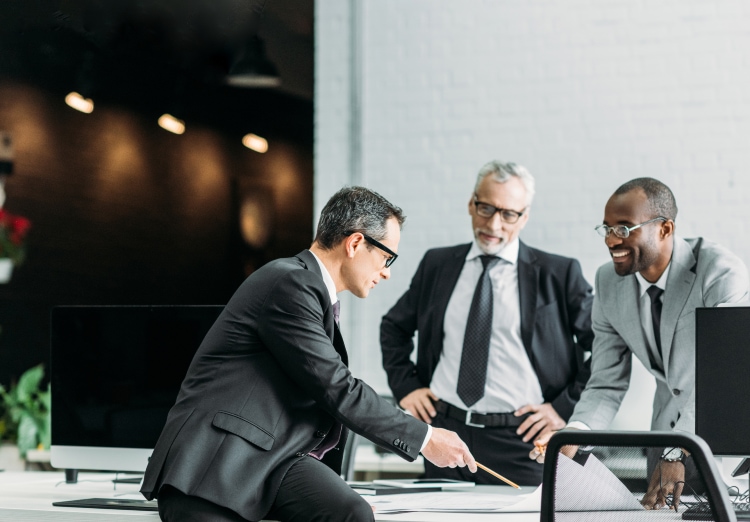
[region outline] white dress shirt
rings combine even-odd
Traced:
[[[499,413],[512,412],[527,404],[542,404],[543,397],[538,378],[529,359],[521,337],[520,302],[517,265],[519,248],[519,240],[511,242],[496,256],[502,258],[489,271],[493,292],[493,315],[485,394],[470,410],[482,413]],[[457,394],[457,385],[465,332],[472,300],[478,282],[484,268],[480,256],[484,254],[474,242],[471,247],[445,312],[443,350],[429,387],[437,397],[452,404],[469,410]]]

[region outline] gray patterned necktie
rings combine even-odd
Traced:
[[[339,325],[340,309],[340,301],[337,301],[337,302],[333,304],[333,309],[334,319],[337,326]]]
[[[493,294],[489,271],[501,258],[494,256],[483,255],[479,257],[483,264],[483,272],[478,281],[472,301],[466,327],[457,386],[457,394],[469,408],[484,396],[485,390],[488,358],[492,324],[493,306]]]

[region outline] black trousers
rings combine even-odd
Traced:
[[[374,520],[373,511],[369,504],[333,471],[329,467],[312,457],[304,457],[292,466],[284,478],[272,507],[264,519],[285,522],[327,521],[334,522],[370,522]],[[198,497],[186,495],[170,486],[163,486],[159,492],[158,505],[161,519],[166,522],[248,522],[235,512]]]
[[[450,430],[456,432],[467,445],[475,460],[520,485],[538,486],[542,481],[543,465],[531,460],[528,456],[533,447],[532,442],[523,442],[522,437],[516,434],[516,427],[506,428],[480,428],[468,426],[462,422],[438,413],[433,420],[432,426]],[[504,485],[500,480],[482,470],[478,470],[476,474],[472,474],[467,468],[438,468],[425,459],[425,477],[430,478],[445,478],[475,482],[479,484]]]

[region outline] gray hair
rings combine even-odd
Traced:
[[[497,160],[493,160],[482,166],[478,173],[474,191],[476,191],[484,178],[488,175],[492,175],[493,179],[500,183],[505,183],[512,177],[518,177],[526,189],[526,206],[530,206],[535,193],[535,180],[529,171],[524,167],[512,162],[502,162]]]
[[[396,219],[401,228],[406,218],[400,208],[394,205],[377,193],[369,189],[358,186],[342,188],[330,198],[321,212],[314,241],[327,250],[332,249],[353,232],[360,232],[377,240],[385,239],[387,231],[387,221],[392,218]]]
[[[670,188],[660,181],[649,177],[641,177],[629,181],[620,186],[614,193],[616,195],[621,195],[636,189],[641,189],[646,194],[649,204],[649,214],[655,217],[664,217],[673,221],[676,219],[677,211],[677,207],[675,198]]]

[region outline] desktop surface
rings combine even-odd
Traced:
[[[159,522],[158,512],[123,510],[79,508],[53,506],[52,502],[91,498],[104,498],[141,499],[137,484],[113,483],[116,475],[112,473],[81,472],[77,484],[66,484],[63,471],[35,472],[0,472],[0,521],[9,520],[16,522],[46,521],[85,522],[105,521],[110,522]],[[392,514],[380,514],[375,512],[376,521],[423,522],[483,522],[487,521],[502,522],[537,522],[540,517],[539,512],[513,513],[436,513],[412,512]],[[590,521],[602,522],[602,512],[579,513],[556,513],[556,520],[581,522]],[[519,494],[530,493],[530,488],[525,488],[519,492],[508,486],[476,486],[471,492],[490,495],[497,494]],[[639,520],[647,519],[662,520],[681,520],[682,511],[678,513],[666,510],[638,512]],[[606,521],[633,520],[634,511],[621,513],[608,511]]]

